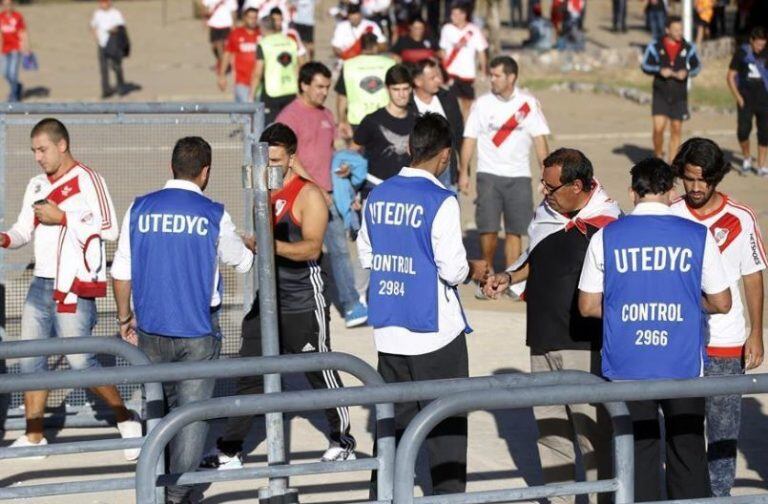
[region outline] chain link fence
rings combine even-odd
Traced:
[[[211,144],[213,152],[210,182],[206,190],[207,196],[224,204],[238,227],[252,234],[253,225],[248,196],[242,189],[241,167],[250,161],[251,142],[255,140],[264,120],[257,105],[156,105],[156,109],[163,113],[132,113],[143,107],[121,107],[115,104],[111,113],[81,113],[76,103],[63,109],[53,109],[67,114],[36,110],[32,104],[28,114],[22,115],[0,113],[0,178],[4,193],[0,207],[1,229],[8,229],[16,220],[28,180],[41,172],[30,149],[30,130],[43,117],[55,116],[67,126],[71,140],[70,148],[76,160],[100,173],[106,180],[120,223],[129,205],[138,196],[162,187],[171,176],[170,162],[173,146],[179,138],[192,135],[202,137]],[[17,341],[20,337],[21,313],[34,266],[33,247],[29,244],[21,249],[4,251],[1,256],[4,278],[4,341]],[[253,287],[251,275],[238,275],[228,268],[221,268],[225,289],[221,314],[221,324],[223,333],[222,358],[237,355],[240,344],[240,326],[245,306],[250,306]],[[50,392],[48,408],[80,412],[93,406],[95,398],[84,390],[60,390]],[[114,337],[118,331],[115,308],[110,285],[107,297],[97,300],[99,319],[93,336]],[[121,394],[133,405],[141,404],[136,385],[120,385]],[[10,399],[9,419],[21,415],[22,394],[14,394]],[[49,369],[68,369],[66,358],[58,356],[49,358]],[[100,356],[103,365],[126,365],[119,358]],[[221,381],[217,394],[232,393],[233,382]],[[110,266],[117,243],[107,241],[107,259]],[[6,364],[9,373],[18,372],[19,363],[10,359]]]

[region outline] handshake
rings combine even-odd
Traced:
[[[495,300],[509,287],[512,282],[512,275],[505,271],[493,275],[487,262],[483,260],[470,260],[469,263],[470,270],[468,279],[474,281],[478,284],[484,295]]]

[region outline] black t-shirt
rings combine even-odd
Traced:
[[[742,45],[735,53],[730,63],[729,68],[737,72],[737,81],[739,89],[743,95],[745,100],[754,100],[758,102],[762,105],[768,106],[768,91],[758,69],[756,64],[746,62],[748,53],[746,48]],[[765,62],[768,57],[768,51],[764,50],[757,58]]]
[[[375,177],[385,180],[397,174],[403,166],[408,166],[410,159],[408,152],[408,139],[413,128],[416,116],[410,109],[404,118],[397,118],[393,116],[384,107],[364,117],[356,129],[354,134],[353,141],[364,148],[364,154],[368,161],[368,172]]]
[[[391,48],[391,52],[400,56],[404,63],[415,63],[427,58],[434,57],[437,45],[432,40],[425,38],[418,42],[409,36],[401,36]]]
[[[578,308],[578,284],[590,237],[596,232],[597,228],[587,225],[587,237],[576,228],[555,232],[543,240],[534,248],[529,258],[529,273],[526,285],[525,296],[527,304],[527,330],[526,343],[533,353],[567,349],[600,350],[602,343],[602,323],[600,319],[581,317]]]

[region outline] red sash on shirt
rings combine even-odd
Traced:
[[[342,60],[346,60],[361,54],[362,50],[362,44],[361,40],[363,35],[373,32],[373,26],[368,26],[362,34],[355,40],[354,44],[347,49],[342,52],[341,55]]]
[[[494,136],[492,140],[495,145],[499,147],[527,116],[531,111],[529,104],[526,102],[501,126]]]
[[[51,192],[45,199],[57,205],[61,205],[62,202],[75,195],[80,193],[79,180],[76,176],[72,180],[66,183],[62,184]],[[34,223],[35,227],[41,223],[35,216]]]
[[[212,17],[219,8],[223,6],[226,2],[226,0],[220,0],[220,1],[216,3],[213,7],[208,10],[206,16],[208,18]]]
[[[471,29],[464,33],[464,34],[454,46],[452,49],[450,54],[444,59],[443,64],[444,69],[448,70],[449,67],[453,62],[458,55],[461,50],[466,46],[470,39],[473,33]]]

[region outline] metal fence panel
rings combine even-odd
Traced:
[[[225,205],[237,226],[243,229],[252,229],[252,222],[246,214],[241,179],[241,166],[250,161],[250,144],[254,139],[253,124],[262,122],[254,104],[249,112],[233,104],[205,104],[184,106],[169,104],[118,104],[105,108],[99,104],[32,104],[25,107],[29,113],[22,115],[6,115],[0,110],[0,207],[0,228],[6,229],[14,223],[21,207],[24,191],[30,178],[42,172],[30,151],[29,133],[35,122],[49,115],[56,115],[70,131],[72,153],[77,160],[99,172],[105,179],[120,221],[134,197],[160,188],[171,177],[170,160],[173,146],[179,138],[190,135],[201,136],[211,144],[213,150],[212,177],[205,194]],[[0,334],[5,341],[16,341],[20,335],[21,310],[32,275],[33,253],[31,244],[21,249],[5,252],[0,257],[4,279],[0,315],[4,334]],[[240,327],[244,308],[243,299],[250,299],[251,280],[226,268],[221,269],[225,288],[221,318],[223,335],[222,358],[236,355],[239,349]],[[77,411],[87,410],[92,403],[91,394],[78,389],[54,391],[50,394],[48,406]],[[116,334],[115,307],[110,287],[107,297],[98,300],[99,322],[94,331],[93,336],[112,336]],[[133,406],[139,404],[138,387],[134,385],[120,385],[121,393]],[[20,415],[21,394],[13,394],[10,399],[11,417]],[[49,359],[50,369],[67,369],[66,359],[57,355]],[[233,392],[233,382],[222,380],[217,388],[217,395]],[[100,356],[103,365],[125,365],[124,361],[107,356]],[[109,265],[117,243],[112,242],[106,244]],[[18,362],[8,360],[9,373],[18,372]]]

